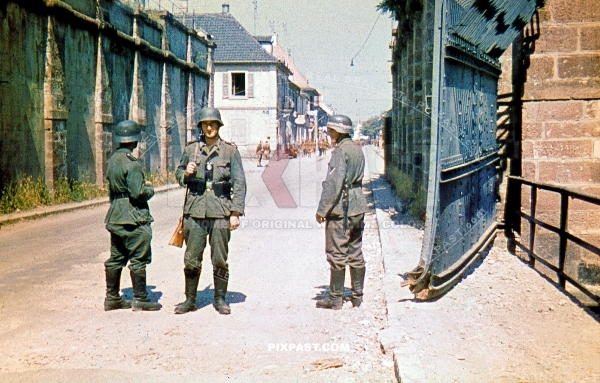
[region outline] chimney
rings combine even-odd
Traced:
[[[230,6],[228,2],[224,2],[222,5],[222,13],[224,14],[228,14],[229,12]]]

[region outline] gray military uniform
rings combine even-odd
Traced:
[[[186,243],[186,249],[184,257],[184,270],[200,272],[203,253],[206,246],[207,235],[211,246],[211,258],[215,278],[228,279],[228,244],[230,237],[229,218],[233,212],[243,216],[245,207],[246,183],[240,153],[234,145],[220,139],[212,146],[208,146],[204,141],[192,142],[186,146],[179,165],[176,172],[176,176],[180,185],[189,187],[189,192],[184,209],[184,236]],[[184,175],[187,165],[191,161],[195,162],[198,167],[196,173],[188,177]]]
[[[365,159],[361,148],[349,138],[345,138],[335,145],[328,167],[328,173],[322,187],[322,192],[318,208],[317,214],[326,218],[326,247],[327,259],[333,270],[341,270],[348,266],[355,268],[364,268],[365,264],[362,252],[362,235],[364,228],[364,215],[368,210],[367,202],[362,190],[362,180],[364,175]],[[344,219],[343,207],[345,197],[347,201],[347,220]],[[343,221],[347,221],[345,227]]]
[[[110,158],[107,168],[107,177],[109,184],[109,193],[111,204],[105,219],[106,228],[111,234],[111,257],[104,263],[107,269],[121,269],[130,261],[129,270],[136,272],[145,272],[146,267],[151,261],[151,246],[152,230],[150,225],[153,220],[149,210],[148,201],[154,194],[154,187],[146,185],[142,167],[129,149],[119,148]]]

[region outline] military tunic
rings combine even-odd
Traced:
[[[154,190],[152,186],[146,185],[142,167],[129,149],[120,147],[110,158],[107,168],[107,177],[109,184],[109,195],[111,203],[105,219],[106,228],[111,234],[111,256],[105,263],[106,269],[119,269],[123,267],[130,261],[129,267],[131,271],[138,272],[145,271],[146,265],[151,262],[151,242],[152,234],[151,223],[153,219],[150,213],[148,202],[154,195]]]
[[[362,190],[362,180],[364,175],[365,159],[360,147],[347,137],[337,143],[332,153],[328,168],[328,173],[322,187],[322,192],[318,208],[317,214],[326,218],[326,246],[327,259],[334,270],[340,270],[348,266],[355,268],[363,268],[365,264],[362,252],[362,236],[364,228],[364,215],[368,210],[367,202]],[[343,208],[344,192],[346,192],[348,206],[346,227],[344,228],[344,215]]]
[[[245,208],[246,182],[240,153],[234,145],[224,141],[219,138],[213,146],[208,146],[204,141],[192,142],[186,146],[176,173],[179,184],[188,187],[189,191],[184,209],[184,237],[186,244],[186,249],[184,257],[184,269],[200,272],[203,252],[206,246],[207,235],[211,246],[211,258],[215,274],[227,279],[228,267],[227,261],[228,251],[228,244],[230,237],[229,218],[232,214],[243,215]],[[196,173],[188,177],[184,175],[187,165],[192,161],[198,165]]]

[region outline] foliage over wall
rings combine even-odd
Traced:
[[[386,165],[386,176],[391,184],[400,200],[402,212],[408,212],[413,216],[420,219],[423,223],[425,221],[426,207],[426,193],[424,188],[420,185],[417,186],[410,176],[401,171],[396,167],[390,164]]]

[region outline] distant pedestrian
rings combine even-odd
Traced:
[[[361,149],[350,137],[352,130],[352,122],[346,115],[334,115],[329,118],[328,126],[328,132],[335,144],[328,167],[328,172],[322,188],[322,192],[315,219],[320,223],[326,222],[326,241],[325,248],[330,266],[330,289],[328,297],[317,302],[317,308],[336,309],[341,309],[343,305],[342,298],[345,280],[346,266],[350,268],[352,295],[351,300],[354,307],[359,307],[363,299],[363,289],[365,274],[365,263],[362,251],[362,239],[364,227],[364,215],[367,211],[367,202],[362,190],[362,180],[364,175],[365,159]]]
[[[259,142],[257,145],[255,150],[257,163],[257,167],[261,167],[262,165],[261,163],[263,155],[263,148],[262,141],[259,141]]]
[[[231,232],[240,226],[239,216],[244,214],[246,190],[245,176],[240,153],[235,145],[220,138],[219,131],[223,124],[219,110],[212,108],[205,108],[200,111],[198,126],[203,134],[200,140],[187,145],[176,171],[176,176],[180,185],[187,186],[189,192],[184,208],[184,236],[186,247],[184,258],[185,292],[186,300],[175,307],[175,314],[182,314],[196,310],[197,289],[200,277],[203,255],[207,242],[210,244],[214,286],[214,307],[221,314],[228,315],[232,312],[226,301],[229,276],[228,254]]]
[[[269,137],[267,137],[267,139],[263,144],[263,160],[269,161],[268,160],[270,159],[271,147],[269,141],[268,142]]]
[[[107,176],[109,187],[109,196],[111,203],[105,219],[106,229],[110,232],[111,240],[111,254],[109,259],[104,263],[107,289],[104,304],[104,311],[120,309],[127,309],[152,311],[159,310],[163,305],[151,301],[148,297],[146,286],[146,265],[151,262],[152,217],[149,210],[148,200],[154,196],[154,190],[151,184],[145,179],[141,164],[132,153],[141,138],[141,128],[135,121],[125,120],[116,125],[113,132],[114,140],[119,146],[108,162],[107,171]],[[120,281],[122,270],[128,262],[133,289],[133,303],[123,300],[120,294]]]

